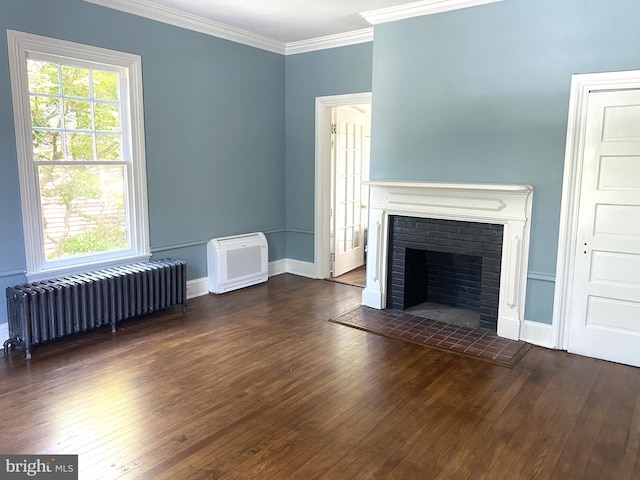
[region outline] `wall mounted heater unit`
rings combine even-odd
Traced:
[[[226,292],[267,281],[268,277],[268,245],[265,235],[260,232],[243,235],[224,237],[213,239],[208,242],[207,253],[209,291],[217,294]]]

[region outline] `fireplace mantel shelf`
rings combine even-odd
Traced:
[[[364,182],[365,185],[371,186],[393,188],[397,187],[404,188],[427,188],[433,190],[461,190],[474,191],[497,192],[532,192],[534,188],[530,185],[488,184],[452,183],[430,182],[413,182],[395,181],[372,181]]]

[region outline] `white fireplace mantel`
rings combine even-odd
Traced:
[[[366,287],[363,292],[362,301],[364,305],[378,309],[385,309],[386,303],[388,228],[389,215],[397,215],[465,221],[504,225],[497,334],[502,337],[518,340],[524,315],[533,188],[527,185],[460,184],[454,183],[378,181],[368,182],[370,189],[367,267]]]

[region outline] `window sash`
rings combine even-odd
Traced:
[[[142,95],[141,62],[140,56],[25,33],[8,30],[9,59],[16,135],[27,273],[29,281],[76,273],[148,259],[150,255],[148,227]],[[122,161],[77,160],[71,161],[34,161],[32,154],[32,131],[30,101],[27,72],[27,58],[83,68],[120,72],[120,123],[122,143]],[[125,165],[125,194],[130,247],[126,250],[80,256],[48,262],[45,257],[43,220],[38,181],[38,168],[42,165]]]

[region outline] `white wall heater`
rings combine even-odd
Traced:
[[[242,235],[216,238],[209,241],[207,247],[207,257],[209,292],[219,294],[267,281],[268,277],[268,245],[265,235],[259,232]]]

